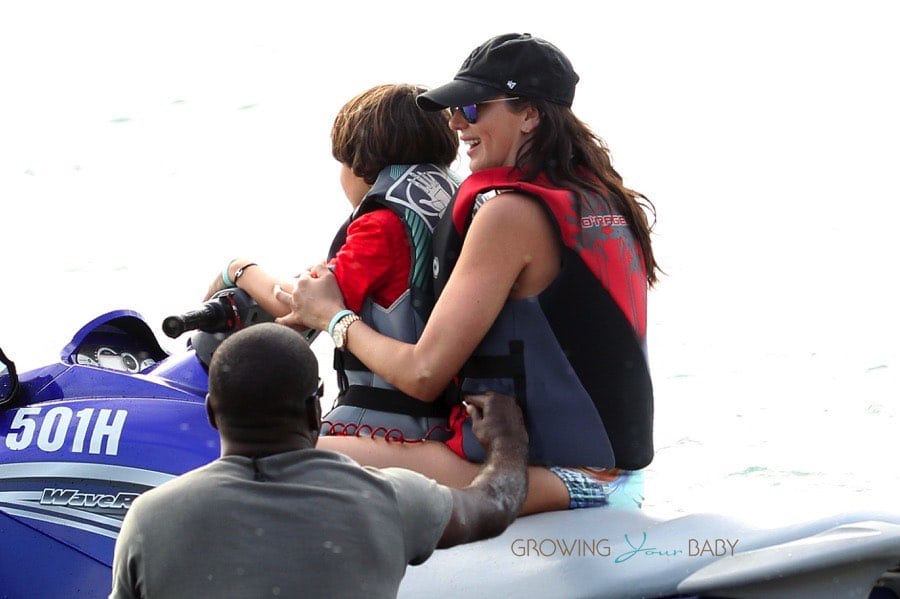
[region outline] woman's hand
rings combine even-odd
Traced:
[[[335,277],[325,265],[318,265],[296,279],[296,284],[292,293],[276,286],[274,291],[276,299],[291,309],[291,314],[277,319],[278,323],[286,325],[298,330],[312,328],[326,331],[333,316],[345,308],[342,294]]]

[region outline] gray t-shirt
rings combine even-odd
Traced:
[[[343,597],[395,597],[407,564],[418,564],[430,557],[452,514],[451,490],[417,473],[397,468],[363,468],[339,453],[311,449],[284,453],[254,460],[230,455],[179,477],[143,494],[132,503],[116,543],[111,597],[295,597],[302,596]]]

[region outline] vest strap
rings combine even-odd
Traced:
[[[449,414],[449,410],[446,404],[439,399],[430,403],[418,400],[397,390],[375,388],[356,385],[351,385],[344,394],[338,397],[336,405],[341,406],[343,405],[404,414],[416,417],[425,417],[446,418]]]

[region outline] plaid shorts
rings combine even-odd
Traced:
[[[612,469],[577,468],[553,466],[549,468],[566,486],[570,499],[569,509],[574,509],[605,506],[639,508],[643,501],[643,472]]]

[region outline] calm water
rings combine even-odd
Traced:
[[[763,8],[749,15],[712,8],[718,27],[705,27],[661,4],[655,13],[609,7],[608,45],[621,55],[598,66],[594,26],[549,18],[537,32],[532,23],[509,22],[509,29],[531,30],[561,44],[582,74],[575,110],[607,139],[625,182],[649,195],[657,205],[656,249],[666,274],[650,298],[650,351],[656,391],[656,458],[648,470],[646,510],[665,518],[697,511],[723,512],[772,524],[848,510],[895,509],[900,477],[895,461],[900,389],[898,294],[891,280],[900,247],[897,238],[898,91],[885,78],[900,42],[874,8],[818,8],[816,13],[782,6],[776,19]],[[464,37],[453,26],[433,33],[434,53],[408,51],[399,38],[366,47],[372,68],[360,70],[354,44],[365,32],[329,7],[301,13],[280,7],[247,11],[229,5],[213,18],[197,8],[184,7],[173,20],[165,3],[151,14],[58,6],[57,19],[48,20],[28,3],[5,3],[0,14],[0,68],[12,92],[0,95],[0,265],[0,344],[24,369],[50,362],[81,324],[108,309],[131,308],[142,313],[171,352],[184,345],[164,338],[159,327],[164,316],[196,307],[212,277],[235,255],[247,255],[281,273],[292,273],[322,258],[333,231],[346,214],[328,138],[333,113],[353,94],[384,81],[443,82],[470,47],[498,32],[486,22]],[[296,33],[313,23],[334,34],[322,46]],[[330,367],[329,341],[315,343],[324,368]],[[396,15],[392,25],[411,26],[410,15]],[[309,56],[328,56],[330,60],[302,63]],[[359,13],[361,23],[384,17]],[[617,82],[611,94],[602,83]]]

